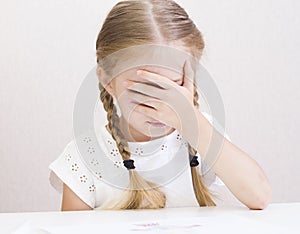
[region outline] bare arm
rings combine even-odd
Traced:
[[[233,144],[224,137],[223,147],[220,150],[219,155],[216,161],[213,165],[212,168],[216,174],[225,184],[238,200],[251,209],[262,209],[266,208],[271,198],[272,193],[270,184],[266,176],[261,168],[256,161],[235,145]],[[210,143],[213,127],[203,115],[199,111],[199,121],[201,132],[200,132],[198,152],[202,155],[206,155],[206,152]],[[223,137],[217,130],[218,137]]]
[[[87,210],[91,210],[93,209],[89,206],[78,197],[66,184],[63,184],[63,195],[62,200],[61,211],[70,211]]]

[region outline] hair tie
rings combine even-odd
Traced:
[[[134,162],[134,160],[130,159],[128,160],[123,160],[123,163],[125,167],[129,170],[131,169],[135,169]]]
[[[190,166],[193,167],[197,167],[199,165],[199,161],[197,159],[198,157],[197,156],[193,156],[190,162]]]

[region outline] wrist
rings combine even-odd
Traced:
[[[184,112],[189,114],[185,114],[184,120],[181,121],[181,125],[177,128],[178,131],[181,135],[195,150],[199,151],[200,143],[199,145],[200,139],[200,132],[201,124],[202,120],[200,111],[194,106],[192,110]]]
[[[185,127],[181,130],[182,135],[194,149],[196,149],[198,153],[204,156],[205,155],[209,145],[213,131],[213,127],[210,123],[200,111],[199,109],[194,108],[194,110],[193,114],[189,119],[189,120],[186,125],[187,127],[183,126]]]

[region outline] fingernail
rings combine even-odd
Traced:
[[[128,82],[127,81],[123,81],[123,86],[126,87],[128,86]]]
[[[142,73],[141,69],[140,71],[139,69],[137,72],[137,75],[141,75]]]

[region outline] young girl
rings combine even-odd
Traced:
[[[105,154],[97,155],[91,146],[87,149],[92,156],[90,163],[97,166],[103,158],[111,159],[103,171],[93,171],[92,167],[85,163],[78,150],[75,139],[70,142],[59,157],[49,167],[63,183],[62,210],[117,209],[134,209],[188,206],[212,206],[237,201],[242,203],[251,209],[264,209],[270,201],[271,195],[270,185],[263,171],[253,159],[232,143],[226,133],[220,152],[208,170],[208,164],[205,156],[209,147],[211,134],[215,127],[221,137],[222,127],[213,121],[214,117],[199,111],[198,94],[193,80],[187,79],[194,76],[192,64],[186,59],[182,64],[183,76],[162,67],[146,66],[130,69],[118,74],[116,68],[121,62],[140,59],[132,53],[127,52],[128,60],[120,56],[114,65],[109,66],[103,62],[109,56],[121,50],[135,46],[152,45],[166,46],[183,51],[199,61],[204,48],[202,35],[183,8],[171,0],[148,0],[138,1],[128,0],[117,3],[106,18],[96,42],[100,96],[104,109],[107,113],[107,124],[102,121],[97,137],[100,147]],[[116,181],[123,181],[123,187],[112,183],[111,176],[115,176]],[[117,74],[113,79],[107,81],[107,74]],[[126,172],[128,176],[120,176],[119,172]],[[160,168],[170,168],[162,173]],[[90,140],[86,137],[87,148]],[[157,61],[163,58],[156,56]],[[136,71],[143,70],[141,74]]]

